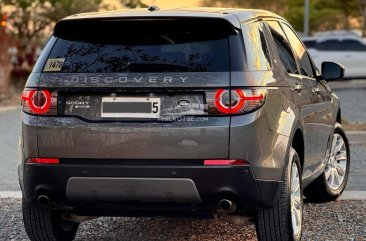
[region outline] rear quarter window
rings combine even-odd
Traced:
[[[286,24],[282,23],[282,26],[292,47],[292,48],[296,55],[298,60],[301,73],[303,75],[311,77],[314,77],[314,73],[312,65],[308,54],[305,48],[302,43],[298,37],[290,27]]]
[[[290,43],[289,43],[287,38],[281,27],[277,21],[267,21],[270,31],[272,35],[275,46],[281,62],[288,73],[297,74],[298,74],[297,66],[296,61],[291,48]]]
[[[248,71],[269,70],[271,69],[271,64],[269,50],[267,44],[264,32],[264,24],[261,22],[253,22],[255,23],[242,24],[242,29],[243,37],[245,45],[246,59],[246,67]]]
[[[230,70],[229,59],[229,36],[237,34],[226,21],[208,20],[168,20],[114,21],[81,21],[60,23],[55,29],[56,42],[50,54],[48,59],[65,59],[60,72],[86,73],[121,72],[224,72]]]

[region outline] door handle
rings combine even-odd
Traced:
[[[312,92],[316,94],[318,94],[322,91],[317,87],[313,87],[315,88],[312,88]]]
[[[296,84],[293,86],[293,90],[300,92],[302,91],[302,85],[300,84]]]

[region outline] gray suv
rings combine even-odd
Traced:
[[[23,195],[23,220],[30,240],[72,240],[76,234],[79,223],[92,217],[105,216],[170,216],[211,218],[219,214],[242,223],[255,222],[258,240],[301,240],[303,213],[303,193],[309,201],[322,202],[334,200],[340,196],[347,182],[350,162],[348,141],[341,127],[341,113],[339,101],[325,81],[341,79],[344,73],[343,67],[333,62],[323,62],[321,73],[315,67],[304,46],[290,25],[282,18],[270,12],[258,10],[202,8],[165,10],[149,9],[73,15],[58,22],[22,93],[22,120],[21,161],[19,167],[19,180]]]

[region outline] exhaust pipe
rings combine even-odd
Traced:
[[[46,196],[44,195],[39,195],[41,196],[38,196],[38,203],[41,205],[46,206],[50,203],[50,199]]]
[[[253,224],[253,221],[251,217],[249,217],[238,215],[231,215],[231,213],[235,212],[237,208],[236,204],[232,201],[228,199],[221,199],[219,203],[219,208],[217,211],[219,215],[223,218],[223,220],[231,224],[239,226],[245,226],[251,224]]]
[[[230,200],[226,199],[221,199],[223,200],[220,200],[219,204],[219,208],[218,212],[226,214],[231,213],[233,213],[236,209],[236,204]]]

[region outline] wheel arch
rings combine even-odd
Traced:
[[[336,122],[341,124],[341,110],[339,107],[338,110],[336,118]]]
[[[299,156],[300,160],[301,167],[303,171],[304,163],[305,153],[304,136],[302,131],[299,127],[294,133],[294,135],[292,141],[292,146],[296,151]]]

